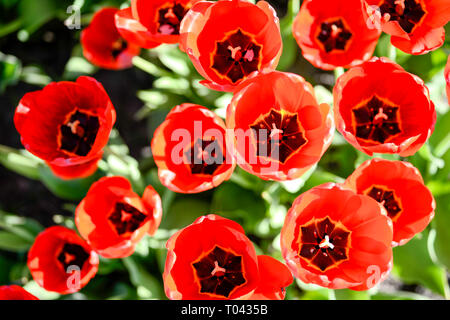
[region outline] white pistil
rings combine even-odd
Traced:
[[[341,30],[341,28],[340,28],[334,24],[332,24],[331,29],[332,29],[331,32],[331,37],[336,38],[340,32]]]
[[[64,259],[66,264],[67,264],[75,260],[75,256],[69,253],[65,252],[64,255]]]
[[[236,60],[236,55],[241,49],[241,47],[239,46],[235,48],[234,49],[231,45],[226,49],[230,50],[232,59]]]
[[[215,267],[211,273],[212,276],[213,274],[213,276],[218,272],[225,273],[226,271],[226,269],[221,267],[220,268],[217,261],[214,262]]]
[[[378,113],[375,115],[374,120],[379,120],[380,118],[386,120],[388,119],[388,116],[383,112],[383,108],[381,108],[383,107],[379,108]]]
[[[169,8],[165,15],[164,14],[164,18],[168,19],[169,18],[178,19],[176,15],[174,13],[172,8]]]
[[[82,136],[84,135],[84,130],[83,128],[79,126],[80,122],[79,120],[74,120],[76,121],[67,123],[67,126],[70,127],[72,133],[81,137]]]
[[[121,212],[121,221],[124,222],[129,221],[133,215],[132,214],[132,213],[127,212],[123,210]]]
[[[272,130],[271,128],[270,138],[273,139],[273,137],[279,135],[281,136],[283,134],[283,130],[276,128],[275,123],[272,123]]]
[[[334,249],[334,245],[329,241],[329,236],[327,235],[325,235],[325,239],[323,240],[322,241],[319,245],[320,248],[327,248]]]

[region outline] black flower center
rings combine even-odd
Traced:
[[[314,221],[307,225],[301,227],[301,230],[299,255],[308,261],[312,266],[316,267],[322,271],[324,271],[348,259],[348,253],[347,251],[350,232],[346,230],[343,226],[339,227],[327,217],[321,220]]]
[[[208,138],[198,139],[192,143],[185,153],[186,158],[186,162],[192,174],[213,175],[218,169],[225,161],[225,158],[221,147],[215,137]]]
[[[399,107],[394,105],[375,96],[374,96],[368,100],[364,102],[352,110],[353,114],[353,126],[357,137],[366,140],[377,143],[383,143],[387,140],[401,133],[399,114]]]
[[[162,34],[169,35],[178,35],[180,30],[180,24],[188,9],[176,2],[173,6],[162,8],[158,11],[158,32]]]
[[[347,29],[344,23],[341,19],[336,19],[338,20],[329,21],[321,23],[319,33],[317,36],[318,41],[321,43],[325,51],[328,53],[334,50],[344,51],[348,43],[352,37],[351,30]]]
[[[257,149],[257,155],[260,156],[270,157],[275,160],[285,163],[290,156],[307,142],[300,124],[297,113],[290,113],[283,111],[279,111],[272,109],[268,113],[260,116],[250,127],[252,130],[256,141]]]
[[[242,256],[236,255],[217,246],[211,251],[192,264],[195,271],[195,274],[199,281],[200,291],[202,293],[208,293],[228,298],[232,292],[234,290],[247,282],[243,273],[243,267]]]
[[[60,253],[57,257],[57,259],[61,264],[67,273],[68,267],[77,267],[80,271],[85,263],[89,259],[90,255],[81,245],[69,243],[65,243]]]
[[[112,45],[112,49],[111,54],[115,60],[123,51],[125,51],[128,47],[128,43],[122,38],[118,38]]]
[[[242,79],[260,68],[260,55],[262,46],[257,44],[252,38],[252,37],[239,29],[228,36],[222,41],[216,43],[216,48],[212,55],[212,68],[218,72],[222,76],[230,80],[234,83]]]
[[[398,21],[399,24],[405,32],[410,33],[413,31],[416,26],[422,19],[426,13],[420,2],[415,0],[385,0],[380,7],[381,15],[383,17],[388,13],[390,17],[389,21]]]
[[[399,214],[401,213],[402,209],[400,205],[400,201],[396,197],[394,191],[381,187],[377,186],[373,186],[365,193],[383,205],[387,212],[388,216],[392,219],[398,218]]]
[[[98,117],[78,110],[72,114],[67,122],[60,126],[60,133],[59,137],[60,149],[69,153],[81,156],[86,156],[91,150],[96,138],[99,128],[99,122]]]
[[[115,229],[120,236],[127,234],[131,234],[143,225],[147,221],[147,216],[139,210],[132,206],[126,203],[117,202],[113,211],[108,219],[113,225]]]

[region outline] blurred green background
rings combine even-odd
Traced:
[[[124,71],[110,71],[98,69],[83,58],[79,41],[80,30],[68,28],[74,17],[68,6],[81,9],[81,27],[86,27],[95,11],[106,6],[128,6],[127,1],[59,0],[0,0],[0,271],[0,285],[16,283],[23,286],[41,299],[166,299],[163,289],[162,276],[166,254],[165,242],[178,229],[190,224],[199,216],[209,213],[216,213],[241,223],[259,252],[281,259],[279,236],[286,212],[298,195],[314,186],[327,182],[341,182],[361,163],[370,157],[352,148],[337,132],[331,146],[317,166],[299,180],[281,183],[264,181],[237,168],[230,180],[212,190],[193,195],[176,194],[163,187],[158,180],[156,167],[151,155],[150,142],[154,131],[172,107],[183,102],[192,102],[209,107],[223,117],[231,95],[208,90],[197,83],[200,78],[187,57],[174,45],[163,45],[155,49],[142,51],[140,58],[135,59],[135,67]],[[26,265],[27,252],[35,237],[43,228],[57,224],[74,228],[73,215],[76,205],[84,196],[92,182],[106,174],[123,175],[131,181],[136,192],[142,193],[146,185],[152,184],[163,198],[163,222],[155,237],[144,238],[139,244],[134,255],[125,259],[101,260],[98,274],[80,293],[64,296],[42,290],[32,279]],[[436,216],[430,226],[406,245],[394,249],[394,267],[390,277],[378,287],[365,292],[346,290],[329,290],[295,281],[287,290],[287,299],[439,299],[450,298],[449,282],[450,254],[450,114],[445,92],[443,72],[450,49],[450,26],[447,24],[447,39],[443,47],[427,55],[413,56],[391,49],[388,35],[383,34],[374,55],[394,58],[408,71],[422,77],[430,89],[438,114],[435,132],[424,147],[414,156],[404,159],[418,167],[437,201]],[[23,150],[13,123],[14,110],[22,96],[27,92],[40,89],[51,81],[74,80],[81,75],[90,75],[102,82],[117,111],[118,119],[97,173],[86,179],[64,181],[56,178],[40,160]],[[299,0],[283,1],[268,0],[280,17],[284,46],[283,54],[278,69],[299,74],[314,85],[319,102],[332,103],[331,91],[335,81],[334,73],[317,70],[303,58],[291,32],[291,24],[299,6]],[[400,159],[393,154],[383,158]]]

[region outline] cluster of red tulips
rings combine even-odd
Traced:
[[[129,68],[142,47],[150,49],[165,43],[178,43],[204,80],[200,83],[213,90],[233,92],[225,121],[206,107],[188,103],[174,107],[154,133],[151,148],[161,183],[170,190],[181,193],[197,193],[216,187],[231,176],[236,166],[265,180],[285,181],[299,178],[319,161],[331,144],[336,128],[349,143],[366,154],[396,154],[405,157],[415,154],[433,133],[437,114],[427,88],[421,79],[387,58],[372,57],[381,31],[390,34],[392,45],[408,54],[425,54],[440,47],[444,40],[444,26],[450,19],[450,1],[444,0],[305,0],[291,28],[305,58],[318,68],[331,70],[342,67],[349,69],[339,77],[333,90],[334,107],[317,102],[312,85],[296,74],[276,71],[283,45],[276,11],[265,1],[254,3],[243,0],[198,1],[194,0],[132,0],[130,9],[105,8],[96,13],[90,25],[82,31],[81,41],[86,59],[98,66],[111,69]],[[292,274],[302,281],[334,289],[366,290],[385,280],[392,267],[392,247],[404,244],[427,227],[434,215],[435,203],[418,170],[408,162],[373,158],[361,164],[342,184],[330,183],[314,187],[297,198],[288,212],[281,233],[281,249],[285,264],[269,256],[258,254],[240,224],[216,215],[205,215],[172,236],[166,244],[168,251],[163,278],[168,299],[284,299],[286,287],[293,281]],[[35,281],[45,289],[65,294],[77,292],[96,275],[100,255],[106,258],[122,258],[133,254],[136,245],[146,234],[154,235],[163,217],[160,197],[150,185],[141,197],[135,193],[126,178],[116,176],[102,178],[93,184],[76,209],[75,221],[78,232],[59,226],[47,229],[37,237],[28,255],[28,266]],[[93,78],[82,76],[75,82],[53,82],[40,91],[27,93],[17,106],[14,121],[26,149],[46,162],[56,176],[66,179],[86,177],[95,172],[116,119],[115,109],[101,84]],[[19,287],[0,288],[0,297],[29,298]],[[446,70],[447,89],[450,97],[450,63]]]

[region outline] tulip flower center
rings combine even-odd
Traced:
[[[176,2],[173,6],[159,9],[158,14],[158,32],[165,35],[178,35],[180,30],[180,24],[183,18],[188,10],[182,5]]]
[[[349,237],[350,233],[342,224],[334,222],[327,217],[321,220],[315,220],[301,227],[299,233],[299,255],[308,261],[311,266],[323,271],[335,266],[348,259]]]
[[[402,210],[400,203],[400,201],[396,196],[394,191],[380,186],[373,186],[366,190],[365,194],[371,197],[383,205],[386,210],[389,217],[393,220],[398,219]]]
[[[90,255],[83,247],[77,244],[65,243],[56,259],[60,262],[64,269],[66,273],[69,267],[76,267],[82,269],[85,262],[89,259]]]
[[[260,69],[260,57],[262,46],[256,43],[253,39],[251,35],[247,34],[240,29],[227,34],[223,40],[216,42],[216,48],[212,54],[212,68],[221,76],[235,83],[247,76],[251,73]]]
[[[321,23],[317,37],[317,39],[327,53],[336,50],[342,51],[346,50],[347,45],[352,37],[352,33],[345,25],[342,19],[333,20]]]
[[[421,1],[415,0],[384,0],[380,7],[381,15],[386,21],[397,21],[403,30],[407,33],[411,33],[424,17],[426,12],[422,6]]]
[[[250,127],[252,129],[256,142],[258,156],[269,157],[282,163],[284,163],[298,150],[304,145],[306,144],[307,140],[296,113],[290,113],[283,110],[279,111],[280,110],[271,109],[268,113],[260,116]]]
[[[127,49],[128,45],[128,43],[122,38],[118,38],[112,45],[112,49],[111,54],[115,60],[123,51],[124,51]]]
[[[120,202],[116,202],[114,209],[108,219],[111,222],[119,236],[130,235],[146,223],[148,216],[136,208],[126,203]]]
[[[85,156],[90,152],[94,143],[100,126],[98,118],[99,117],[77,110],[69,116],[68,119],[64,124],[60,126],[59,139],[58,137],[60,149],[72,155]]]
[[[206,254],[201,256],[198,260],[192,263],[197,281],[199,285],[200,293],[205,293],[228,298],[234,290],[243,285],[248,281],[244,277],[242,257],[231,252],[223,249],[216,245],[211,251]]]
[[[225,161],[222,149],[215,137],[208,138],[204,137],[203,139],[198,139],[192,143],[190,147],[184,153],[186,158],[185,162],[188,166],[191,173],[198,175],[202,174],[205,175],[213,175],[218,169]]]
[[[353,128],[357,137],[371,142],[380,143],[384,143],[401,133],[399,114],[398,113],[399,107],[394,105],[391,103],[375,96],[374,96],[368,100],[364,101],[352,110],[353,116]]]

